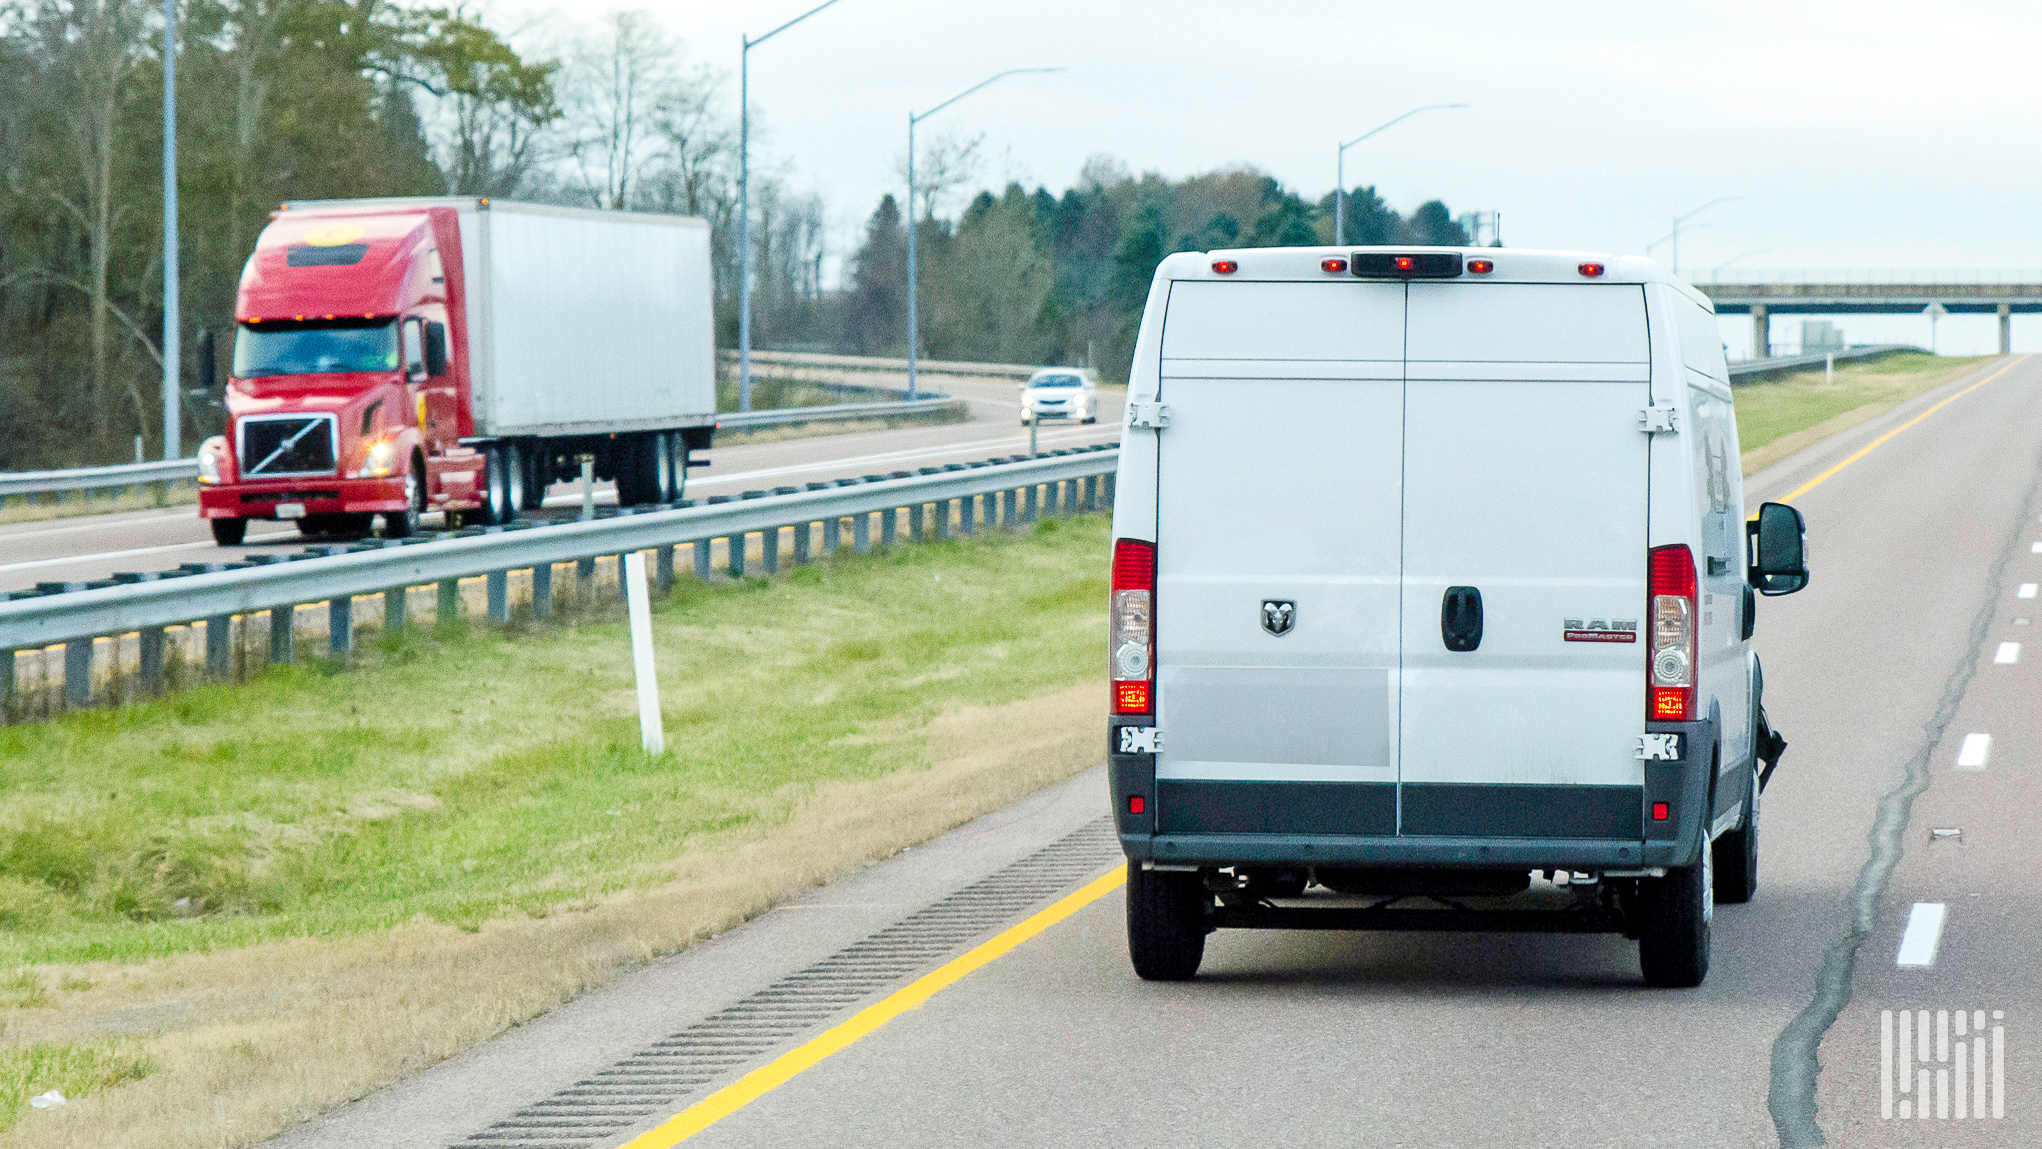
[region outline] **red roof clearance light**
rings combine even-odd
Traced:
[[[1486,259],[1475,259],[1468,262],[1467,269],[1471,274],[1490,274],[1494,269],[1493,261]]]
[[[1215,274],[1230,275],[1237,271],[1240,265],[1234,260],[1214,260],[1211,264],[1211,269]]]
[[[1393,260],[1393,266],[1398,271],[1412,271],[1415,267],[1415,258],[1411,256],[1395,256]]]
[[[1348,262],[1345,258],[1333,257],[1323,259],[1320,265],[1323,272],[1331,274],[1344,274],[1348,268]]]
[[[1584,262],[1578,266],[1579,273],[1586,277],[1601,277],[1605,271],[1605,265],[1597,262]]]

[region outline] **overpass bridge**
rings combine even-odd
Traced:
[[[1751,314],[1753,321],[1753,355],[1762,358],[1770,352],[1769,317],[1786,314],[1917,314],[1938,303],[1949,313],[1985,313],[1999,316],[1999,353],[2010,354],[2010,318],[2013,313],[2042,313],[2042,271],[1990,270],[1977,271],[1891,270],[1789,271],[1747,271],[1689,281],[1713,300],[1717,314]]]

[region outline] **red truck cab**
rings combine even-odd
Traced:
[[[366,205],[275,211],[244,270],[236,299],[236,335],[225,399],[227,427],[200,448],[200,510],[221,545],[239,545],[250,519],[295,520],[306,534],[367,534],[379,514],[389,537],[413,534],[426,510],[482,511],[483,453],[461,444],[471,428],[460,231],[453,208]]]

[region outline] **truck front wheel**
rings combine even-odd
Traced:
[[[1127,928],[1130,957],[1136,974],[1146,980],[1175,981],[1193,978],[1201,962],[1213,901],[1201,875],[1195,872],[1146,870],[1131,862],[1126,890]]]
[[[419,461],[415,457],[413,467],[404,474],[404,494],[407,506],[404,512],[388,512],[384,514],[384,535],[390,538],[409,538],[419,533],[425,504],[425,493],[420,476],[421,468]]]
[[[209,520],[211,532],[217,545],[225,547],[241,546],[245,537],[248,520],[243,518],[217,518]]]
[[[1693,865],[1669,870],[1663,878],[1639,878],[1635,910],[1642,972],[1648,985],[1665,988],[1686,988],[1700,985],[1708,974],[1714,897],[1713,847],[1705,840]]]

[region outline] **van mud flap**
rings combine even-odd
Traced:
[[[1762,703],[1758,707],[1757,725],[1755,743],[1755,756],[1766,765],[1758,778],[1759,789],[1762,793],[1789,743],[1771,728]]]

